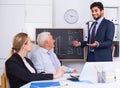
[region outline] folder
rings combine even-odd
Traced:
[[[31,83],[30,88],[42,88],[51,87],[60,86],[60,83],[58,82],[34,82],[36,83]]]

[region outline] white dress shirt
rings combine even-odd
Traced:
[[[97,22],[95,34],[96,36],[97,30],[101,22],[104,18],[105,17],[101,17],[101,18],[95,21]],[[90,35],[92,31],[91,29],[93,29],[94,25],[93,25],[90,30]]]
[[[27,59],[23,59],[23,61],[25,65],[31,73],[35,73],[35,72],[34,68],[30,66],[30,64],[25,60]]]
[[[56,70],[52,62],[48,53],[48,50],[45,49],[41,47],[37,48],[36,50],[33,50],[35,51],[31,53],[31,58],[30,58],[34,65],[38,73],[42,72],[55,73],[56,71]],[[55,58],[56,63],[60,66],[61,66],[61,64],[55,53],[52,51],[53,54]]]
[[[56,70],[50,58],[50,55],[48,54],[48,50],[45,49],[41,47],[36,46],[37,48],[33,51],[35,52],[31,52],[31,54],[29,58],[30,58],[34,65],[38,73],[42,72],[55,73],[56,71]],[[58,66],[61,67],[61,64],[58,58],[54,52],[52,48],[53,57],[54,55],[55,59],[55,60]],[[63,66],[65,72],[71,72],[75,69],[70,68],[66,66]]]

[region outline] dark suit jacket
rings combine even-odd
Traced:
[[[94,51],[95,57],[97,59],[93,60],[94,59],[90,60],[91,61],[112,61],[112,50],[111,50],[114,34],[115,28],[113,23],[110,21],[104,18],[101,22],[97,30],[96,36],[95,37],[95,41],[98,41],[99,42],[99,46],[94,48]],[[86,43],[88,43],[88,42],[90,38],[89,39],[90,35],[90,31],[89,30],[88,37],[88,41],[85,41],[81,42],[81,47],[87,46]],[[88,55],[89,53],[89,48],[88,50]],[[87,61],[89,61],[89,60],[87,58]]]
[[[11,57],[7,60],[5,64],[6,66],[6,72],[8,79],[10,83],[10,87],[13,88],[18,88],[23,85],[31,81],[44,80],[48,80],[53,79],[53,74],[47,74],[35,73],[31,73],[27,68],[22,60],[22,58],[16,53],[11,56],[13,57]],[[32,62],[28,59],[26,57],[26,61],[35,69]]]

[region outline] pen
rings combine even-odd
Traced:
[[[95,64],[94,66],[97,72],[98,78],[98,83],[105,83],[105,71],[104,73],[103,68],[101,72],[100,71],[96,66]]]
[[[97,72],[100,72],[98,68],[97,68],[95,64],[94,66]]]

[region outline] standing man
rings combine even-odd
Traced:
[[[88,41],[81,41],[83,42],[76,41],[72,41],[72,45],[76,47],[81,46],[81,47],[88,46],[88,50],[87,61],[91,62],[102,61],[112,61],[112,48],[111,50],[112,46],[113,40],[115,28],[113,23],[112,22],[108,20],[103,17],[104,13],[104,8],[102,3],[100,2],[95,2],[93,3],[92,3],[90,7],[92,14],[93,17],[95,21],[91,26],[91,27],[88,33]]]

